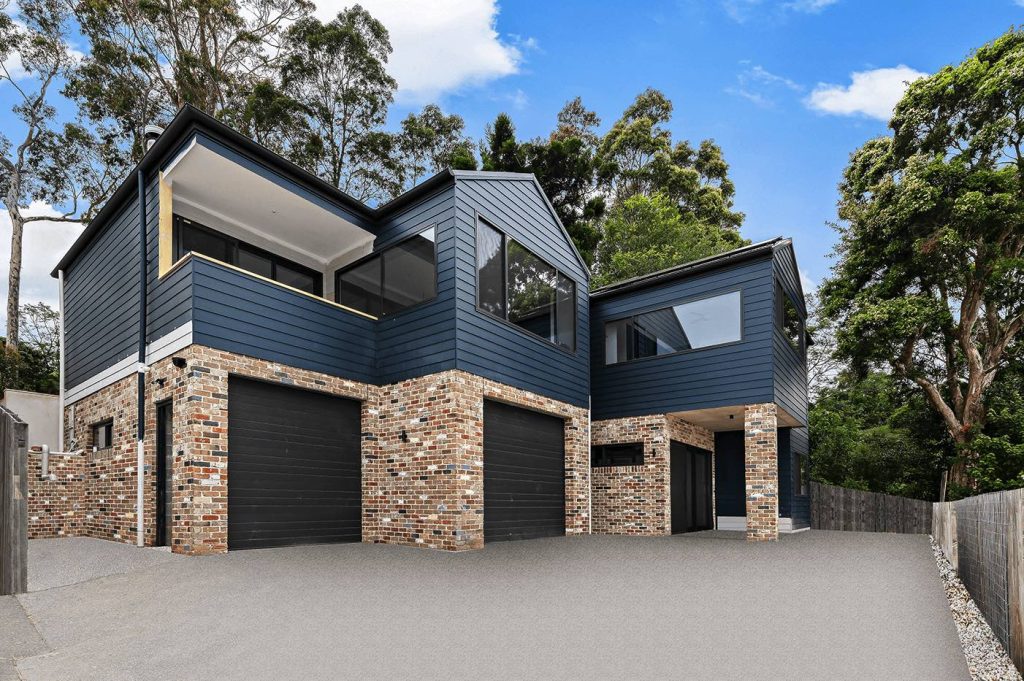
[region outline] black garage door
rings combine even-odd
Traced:
[[[487,400],[484,405],[484,542],[558,536],[565,535],[565,478],[564,423],[561,419]]]
[[[304,544],[361,541],[361,503],[360,402],[253,380],[232,377],[229,382],[228,550]]]

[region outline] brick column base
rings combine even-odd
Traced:
[[[779,509],[778,490],[777,413],[777,407],[772,402],[745,406],[745,453],[746,537],[748,541],[773,541],[778,539],[778,513]]]

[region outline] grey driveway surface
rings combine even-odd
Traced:
[[[28,588],[30,592],[65,586],[102,577],[131,571],[166,561],[187,560],[184,556],[172,554],[169,550],[149,548],[140,550],[136,547],[121,543],[86,538],[35,539],[29,542],[29,575]]]
[[[479,552],[452,555],[412,548],[353,544],[239,552],[219,556],[158,561],[126,572],[18,596],[0,611],[0,632],[18,624],[25,638],[24,650],[7,651],[22,679],[440,679],[540,678],[547,679],[965,679],[969,677],[926,536],[806,532],[769,544],[751,544],[710,535],[657,538],[589,537],[494,544]]]

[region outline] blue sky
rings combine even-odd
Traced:
[[[852,73],[904,65],[927,74],[964,58],[972,48],[991,40],[1024,18],[1024,9],[1010,0],[962,2],[923,2],[844,0],[828,3],[729,2],[688,0],[651,4],[629,11],[616,2],[502,2],[496,24],[500,34],[531,38],[538,47],[524,50],[520,72],[492,82],[489,86],[444,98],[446,108],[462,114],[475,135],[499,110],[508,110],[523,136],[545,135],[562,103],[577,94],[601,115],[606,128],[641,89],[650,86],[663,90],[676,105],[671,129],[676,137],[696,140],[711,137],[723,148],[737,188],[736,206],[748,215],[741,233],[754,241],[781,235],[793,237],[804,276],[816,283],[826,276],[830,265],[827,255],[836,239],[827,222],[835,219],[835,188],[850,153],[868,139],[886,132],[885,122],[863,114],[837,115],[813,110],[805,102],[818,83],[850,86]]]
[[[639,91],[649,86],[663,90],[676,105],[671,128],[677,139],[713,138],[723,149],[737,188],[736,205],[748,215],[741,233],[754,241],[781,235],[793,237],[804,278],[814,285],[827,275],[835,236],[826,223],[835,218],[836,185],[850,153],[865,141],[886,131],[884,117],[908,74],[929,73],[957,61],[1024,18],[1024,8],[1011,0],[979,0],[972,2],[902,2],[866,0],[686,0],[628,5],[606,1],[541,3],[485,0],[363,0],[363,4],[390,29],[395,50],[389,67],[401,84],[391,123],[430,100],[463,117],[473,138],[501,111],[510,113],[522,138],[548,134],[563,102],[578,95],[601,116],[606,130]],[[25,300],[55,301],[55,290],[45,274],[81,228],[39,224],[26,238]],[[11,88],[0,84],[0,128],[14,135],[20,134],[10,115]],[[0,215],[0,275],[4,280],[9,227]],[[326,19],[352,0],[321,0],[317,14]]]

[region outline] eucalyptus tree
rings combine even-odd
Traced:
[[[331,21],[324,23],[313,17],[303,18],[287,29],[281,73],[283,91],[302,105],[310,135],[295,151],[297,162],[347,193],[361,200],[386,198],[398,193],[401,183],[401,168],[395,156],[394,143],[381,130],[398,84],[385,70],[392,49],[386,28],[358,4],[342,11]]]
[[[0,199],[11,221],[11,236],[5,345],[9,351],[17,350],[19,342],[19,310],[24,231],[26,226],[45,220],[51,222],[79,222],[85,220],[110,192],[123,167],[123,163],[110,134],[103,129],[92,130],[75,123],[59,123],[56,105],[59,85],[74,72],[80,56],[69,45],[72,18],[65,5],[58,0],[22,0],[13,18],[5,6],[0,7],[0,91],[10,103],[16,124],[0,133]],[[31,210],[35,202],[55,209],[42,212]]]
[[[476,169],[472,142],[464,133],[465,123],[462,117],[456,114],[446,115],[436,104],[427,104],[419,114],[410,113],[402,121],[396,138],[401,160],[404,188],[409,188],[428,176],[447,168],[462,169]]]
[[[73,8],[82,33],[89,43],[89,52],[69,82],[66,93],[77,100],[84,115],[92,122],[113,122],[134,160],[144,153],[142,131],[146,124],[166,124],[183,105],[190,104],[215,117],[241,105],[258,83],[272,77],[281,57],[282,36],[287,27],[309,15],[314,5],[306,0],[76,0]]]

